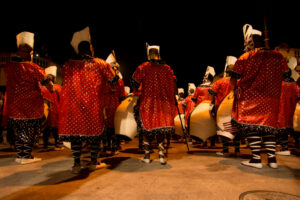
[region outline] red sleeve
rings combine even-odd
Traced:
[[[119,79],[118,82],[119,86],[118,84],[119,93],[119,97],[126,97],[127,96],[125,92],[125,90],[124,81],[121,79]]]
[[[244,53],[242,56],[241,55],[235,63],[233,67],[233,71],[232,69],[233,73],[232,71],[233,75],[231,76],[234,76],[234,74],[242,75],[244,73],[244,69],[248,58],[250,54],[248,53],[250,52],[248,52]]]
[[[145,71],[144,67],[145,65],[144,63],[138,67],[134,73],[132,77],[135,81],[141,84],[145,77]]]
[[[47,76],[46,75],[46,74],[43,68],[40,67],[36,64],[32,63],[32,68],[29,70],[33,70],[31,72],[31,77],[36,80],[39,81],[40,81]]]

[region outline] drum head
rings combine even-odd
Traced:
[[[125,136],[131,139],[132,140],[137,134],[137,124],[134,115],[134,107],[137,103],[139,97],[137,96],[130,96],[121,102],[116,111],[114,121],[115,134]]]
[[[184,136],[184,135],[182,127],[185,128],[185,121],[184,117],[185,115],[183,114],[179,114],[181,115],[177,115],[174,119],[175,130],[175,134],[180,136]],[[179,117],[179,116],[181,117],[181,122]]]
[[[200,138],[203,141],[205,141],[210,137],[216,134],[216,125],[215,121],[211,115],[209,109],[211,101],[204,101],[197,106],[195,108],[192,112],[190,118],[190,125],[189,132],[191,136]]]

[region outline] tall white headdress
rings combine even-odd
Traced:
[[[253,29],[252,25],[248,24],[245,24],[243,27],[244,43],[245,48],[244,51],[248,51],[254,48],[253,39],[252,35],[257,35],[261,36],[262,34],[262,32],[258,30],[254,29]]]
[[[214,67],[210,66],[207,66],[207,68],[205,74],[206,75],[210,74],[214,77],[215,76],[215,72]]]
[[[195,92],[196,88],[195,84],[193,83],[188,83],[188,94],[191,95]],[[189,91],[192,89],[194,89],[194,92],[192,93]]]
[[[57,73],[57,66],[50,66],[46,68],[45,67],[45,72],[47,75],[50,74],[56,77]]]
[[[295,69],[297,65],[297,59],[294,57],[290,57],[288,60],[288,66],[291,70],[291,77],[296,81],[298,80],[299,76],[299,74]]]
[[[178,88],[178,94],[183,93],[184,93],[184,89],[182,88]]]
[[[34,44],[34,33],[28,32],[22,32],[20,33],[16,36],[17,45],[18,49],[20,45],[25,44],[29,45],[33,50]]]
[[[146,44],[147,54],[148,60],[150,60],[150,56],[149,55],[150,49],[157,49],[159,56],[160,54],[160,46],[156,45],[149,45],[147,42]]]
[[[78,46],[82,41],[86,41],[90,43],[91,43],[91,38],[90,31],[89,27],[87,27],[82,30],[74,33],[73,36],[72,41],[71,39],[71,44],[77,54],[79,53]]]
[[[229,66],[234,65],[237,60],[237,58],[233,56],[227,56],[226,58],[226,62],[224,70],[224,77],[226,77],[226,71],[228,67]]]

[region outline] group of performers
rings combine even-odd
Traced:
[[[139,96],[134,109],[134,116],[145,154],[142,161],[150,164],[151,145],[153,140],[157,141],[159,160],[162,165],[166,165],[164,139],[175,133],[174,116],[183,115],[182,126],[184,134],[188,136],[189,119],[194,108],[206,101],[210,102],[209,111],[212,118],[216,120],[218,110],[222,101],[233,91],[234,97],[229,132],[234,136],[235,152],[239,154],[240,138],[246,137],[253,156],[250,161],[242,161],[243,165],[259,168],[263,168],[260,157],[262,142],[266,149],[268,157],[268,165],[272,168],[277,168],[275,149],[278,135],[283,152],[287,152],[287,143],[288,135],[293,128],[292,120],[299,94],[299,87],[291,76],[295,66],[295,60],[290,59],[290,70],[285,58],[278,52],[264,48],[260,31],[253,29],[251,25],[246,24],[243,28],[245,41],[245,53],[237,59],[231,56],[227,57],[224,77],[213,83],[215,72],[213,67],[208,67],[203,79],[203,83],[196,88],[194,84],[189,83],[189,94],[186,99],[181,88],[177,92],[176,78],[171,67],[163,62],[160,56],[160,46],[146,44],[148,60],[136,68],[131,80],[131,85],[134,94]],[[17,153],[16,163],[26,164],[42,160],[31,155],[36,136],[44,126],[44,147],[48,148],[49,133],[53,133],[56,148],[61,150],[62,146],[59,141],[70,142],[74,160],[73,173],[80,173],[83,167],[81,161],[81,155],[83,143],[90,144],[91,159],[88,166],[89,170],[93,170],[105,167],[106,163],[101,163],[99,158],[100,143],[113,152],[117,152],[120,143],[114,132],[114,115],[119,105],[127,96],[118,63],[113,51],[106,60],[95,57],[88,26],[82,30],[74,33],[71,44],[77,55],[65,63],[62,69],[62,87],[55,83],[56,72],[57,68],[53,66],[43,69],[31,61],[34,43],[34,34],[29,32],[23,32],[17,35],[17,55],[5,67],[6,84],[5,109],[8,125],[14,133]],[[216,153],[222,155],[228,153],[228,145],[231,138],[222,136],[223,151]],[[49,109],[49,113],[45,121],[45,109]],[[178,99],[174,98],[178,92]]]

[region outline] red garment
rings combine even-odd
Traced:
[[[58,119],[59,103],[61,91],[61,86],[57,84],[53,84],[53,86],[54,92],[51,93],[46,87],[42,87],[42,92],[44,99],[46,99],[50,101],[51,103],[50,111],[47,120],[47,125],[50,127],[58,127]]]
[[[144,62],[137,68],[133,75],[134,80],[142,85],[140,98],[139,111],[143,128],[149,131],[154,130],[152,129],[169,128],[174,129],[174,120],[175,114],[174,110],[175,102],[175,77],[172,69],[168,65],[164,64],[159,64],[148,62]]]
[[[195,103],[192,99],[193,97],[191,94],[189,97],[188,95],[185,99],[184,104],[186,105],[185,114],[185,123],[186,127],[188,124],[187,121],[188,123],[188,118],[190,115],[190,114],[194,108],[196,104]]]
[[[105,126],[109,128],[114,128],[114,118],[116,110],[120,103],[120,98],[125,97],[125,94],[124,83],[122,79],[119,79],[117,85],[113,85],[112,87],[109,86],[110,89],[107,93],[106,91],[104,101],[105,107],[105,111],[106,117],[105,122]]]
[[[4,101],[2,112],[1,126],[3,127],[7,127],[8,114],[7,107],[7,92],[5,92],[3,101]]]
[[[43,98],[41,92],[41,87],[40,82],[46,75],[43,69],[36,64],[31,62],[9,62],[4,66],[6,81],[7,103],[7,115],[9,118],[20,119],[35,119],[42,118],[44,111]]]
[[[285,59],[278,51],[251,51],[244,54],[238,59],[233,68],[233,75],[236,74],[240,75],[241,77],[238,83],[238,92],[235,97],[234,104],[232,114],[233,120],[246,128],[252,129],[257,131],[259,127],[262,131],[269,132],[273,132],[277,122],[279,112],[279,108],[281,89],[281,84],[284,71],[289,70]]]
[[[202,101],[207,100],[211,100],[211,98],[210,98],[208,90],[210,89],[211,85],[205,85],[203,84],[197,87],[195,92],[193,96],[194,99],[197,99],[196,104],[197,105],[199,105]]]
[[[212,95],[215,95],[215,102],[216,110],[217,110],[219,106],[224,99],[230,92],[233,88],[233,87],[230,82],[230,78],[229,77],[225,77],[220,79],[214,83],[213,84],[210,90]]]
[[[177,100],[179,112],[180,114],[184,114],[183,108],[184,100],[184,99],[180,100]],[[178,111],[176,107],[175,106],[176,111],[175,112],[177,116],[178,112]]]
[[[106,83],[109,80],[113,78],[114,74],[109,64],[103,60],[98,58],[93,59],[79,60],[71,60],[65,63],[62,72],[63,83],[60,102],[58,128],[59,134],[62,139],[67,141],[70,136],[98,136],[102,134],[104,127],[104,94]]]
[[[285,82],[283,81],[282,83],[280,101],[280,105],[278,121],[278,128],[282,129],[289,128],[293,128],[293,117],[295,110],[297,102],[297,100],[300,95],[300,87],[294,82]]]

